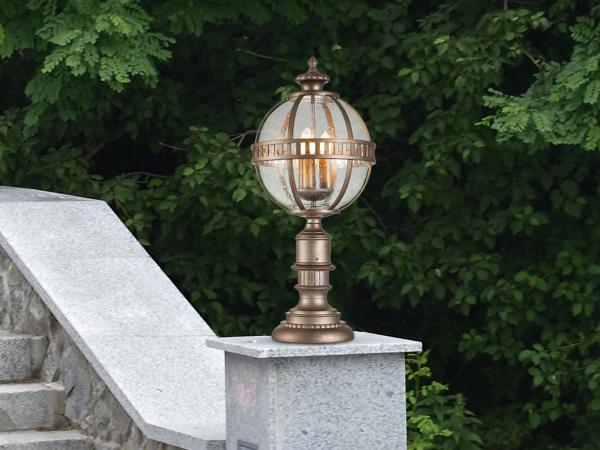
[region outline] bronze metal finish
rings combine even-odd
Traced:
[[[252,145],[252,150],[253,160],[254,164],[270,161],[290,159],[316,159],[314,154],[301,154],[300,150],[301,146],[305,146],[314,145],[318,148],[323,148],[325,152],[318,154],[318,159],[357,160],[375,163],[375,146],[372,142],[352,139],[318,138],[300,138],[298,139],[293,139],[266,141],[259,142]]]
[[[318,62],[316,58],[313,56],[308,59],[308,71],[295,77],[295,80],[301,87],[303,91],[322,91],[324,85],[330,82],[330,78],[328,75],[320,73],[317,68]]]
[[[303,231],[296,236],[296,263],[292,267],[298,274],[298,282],[295,287],[299,294],[299,304],[287,312],[286,318],[273,332],[272,336],[275,341],[293,343],[320,344],[342,342],[352,340],[354,336],[353,330],[340,319],[340,313],[329,305],[327,299],[327,294],[331,287],[329,283],[329,272],[336,268],[331,262],[331,236],[322,228],[321,219],[322,215],[330,215],[331,211],[323,210],[319,212],[315,212],[310,214],[303,212],[307,219],[307,223]]]
[[[327,295],[331,287],[328,274],[336,268],[331,262],[331,237],[322,227],[321,219],[339,213],[338,206],[347,192],[354,167],[368,165],[367,176],[361,188],[362,193],[370,174],[371,167],[375,162],[375,143],[368,141],[356,139],[349,116],[337,93],[322,90],[330,80],[329,76],[319,72],[316,58],[311,57],[308,62],[308,70],[294,78],[302,90],[290,94],[287,101],[292,102],[291,107],[282,122],[278,138],[274,140],[260,140],[261,133],[268,117],[285,102],[275,105],[260,125],[257,135],[257,140],[252,146],[252,163],[256,166],[258,179],[264,187],[258,168],[262,166],[278,167],[279,179],[289,203],[294,205],[289,213],[306,219],[306,227],[296,237],[296,262],[292,267],[298,274],[298,282],[295,287],[299,294],[299,303],[286,313],[286,319],[272,332],[273,339],[280,342],[314,344],[327,344],[352,340],[354,336],[352,329],[340,318],[340,313],[328,304]],[[319,202],[331,194],[331,184],[317,186],[306,184],[306,177],[314,173],[313,164],[320,164],[322,168],[334,164],[345,168],[344,178],[338,178],[337,185],[340,189],[325,207],[317,207]],[[299,135],[296,124],[299,107],[309,101],[312,111],[309,126],[311,133]],[[315,136],[315,106],[318,102],[326,120],[326,131],[321,137]],[[336,132],[333,113],[344,120]],[[301,166],[307,170],[302,179],[299,173]],[[335,183],[335,175],[331,175],[327,183]]]

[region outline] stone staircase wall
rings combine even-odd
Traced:
[[[7,255],[0,248],[0,328],[8,339],[0,351],[0,380],[21,380],[23,376],[31,375],[38,383],[28,387],[25,383],[0,385],[0,426],[3,413],[24,422],[20,428],[47,429],[65,426],[75,428],[91,438],[94,450],[182,450],[176,447],[148,439],[138,428],[90,365]],[[0,449],[61,450],[85,448],[71,445],[69,439],[79,442],[73,432],[65,431],[60,434],[44,433],[37,435],[33,432],[0,432]],[[36,408],[51,408],[58,402],[62,404],[57,407],[64,416],[51,423],[36,423],[31,413]],[[22,391],[27,393],[27,402],[23,398]],[[3,441],[11,442],[9,446],[2,445]],[[49,417],[43,414],[35,417]],[[29,355],[24,358],[17,355]]]

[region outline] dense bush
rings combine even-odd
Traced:
[[[0,183],[99,197],[107,200],[212,325],[222,334],[267,333],[295,301],[292,285],[293,237],[302,222],[278,210],[265,199],[253,176],[248,148],[260,119],[277,99],[293,89],[293,75],[304,70],[307,57],[316,53],[337,89],[363,113],[378,145],[378,162],[368,188],[356,205],[325,224],[334,237],[333,303],[355,328],[424,340],[435,377],[451,385],[423,382],[430,374],[421,355],[411,361],[410,425],[413,449],[600,449],[600,188],[595,169],[600,169],[600,10],[584,0],[412,1],[320,0],[260,1],[29,0],[0,3]]]

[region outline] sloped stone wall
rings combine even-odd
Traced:
[[[65,416],[74,427],[93,437],[96,450],[184,450],[162,443],[147,439],[120,405],[110,391],[43,303],[37,294],[7,255],[0,248],[0,328],[23,334],[29,334],[47,337],[48,346],[37,357],[41,362],[37,376],[44,381],[51,382],[60,381],[65,386],[66,396]]]

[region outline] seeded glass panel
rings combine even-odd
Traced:
[[[338,99],[339,106],[331,97],[323,96],[304,96],[301,101],[295,116],[293,138],[309,138],[313,137],[320,138],[338,138],[345,139],[349,138],[344,118],[340,110],[340,106],[344,109],[350,121],[354,139],[370,141],[370,135],[364,122],[356,110],[344,100]],[[288,100],[275,108],[265,120],[257,140],[258,142],[288,138],[287,123],[294,101]]]
[[[261,141],[279,140],[287,138],[286,122],[293,103],[289,101],[286,101],[275,108],[265,120],[259,135],[257,141]]]
[[[317,96],[307,96],[302,98],[295,117],[294,128],[294,138],[339,138],[348,139],[346,124],[338,106],[331,97]]]
[[[276,161],[264,162],[258,165],[259,175],[266,190],[275,201],[277,204],[286,209],[298,208],[291,193],[289,182],[288,166],[287,161],[281,160]]]
[[[367,181],[369,174],[369,163],[362,161],[354,161],[353,163],[352,176],[347,188],[346,192],[337,206],[336,209],[342,209],[349,206],[358,196],[362,191]]]
[[[353,131],[354,139],[368,141],[370,141],[370,136],[366,125],[357,111],[349,104],[343,100],[340,99],[339,102],[346,112],[349,118]]]

